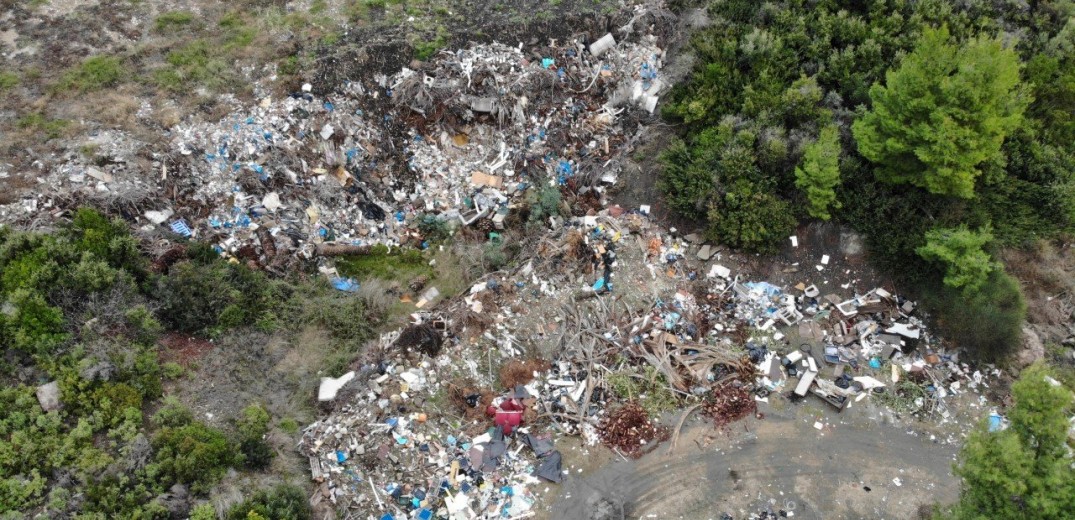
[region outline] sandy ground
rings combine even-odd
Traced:
[[[795,519],[915,519],[921,505],[956,500],[959,482],[950,474],[958,446],[930,442],[900,426],[876,418],[868,412],[839,415],[811,406],[809,402],[796,405],[758,403],[764,419],[750,419],[733,425],[728,432],[719,433],[700,418],[690,420],[675,449],[669,453],[668,442],[636,461],[619,460],[566,481],[547,515],[551,518],[596,519],[600,518],[717,519],[725,512],[738,519],[767,510],[792,512]],[[823,424],[821,431],[814,427],[815,420]],[[602,517],[602,500],[608,515]]]

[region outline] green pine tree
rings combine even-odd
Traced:
[[[973,232],[965,224],[955,228],[936,228],[926,232],[926,244],[916,249],[917,254],[927,261],[933,261],[944,264],[945,268],[944,284],[954,288],[962,289],[967,294],[976,293],[988,279],[990,274],[999,266],[982,248],[994,239],[988,227]]]
[[[1072,392],[1049,378],[1049,370],[1039,365],[1026,369],[1011,389],[1015,404],[1009,411],[1010,429],[990,433],[983,424],[970,435],[960,454],[955,472],[962,480],[960,501],[954,512],[957,518],[969,520],[1002,519],[1045,520],[1070,518],[1075,508],[1075,472],[1072,468],[1073,460],[1065,444],[1068,430],[1067,418],[1072,406]]]
[[[1020,82],[1019,60],[1015,51],[1002,45],[999,40],[978,37],[961,46],[952,43],[946,27],[925,30],[917,47],[902,62],[898,68],[886,73],[886,85],[875,84],[870,90],[872,109],[852,125],[860,154],[878,165],[876,172],[879,179],[890,182],[909,183],[927,189],[932,193],[967,198],[973,198],[976,178],[981,175],[980,164],[1001,159],[1000,149],[1006,136],[1020,125],[1029,97]]]
[[[830,208],[840,208],[834,189],[840,182],[839,163],[840,146],[838,131],[834,126],[826,126],[821,130],[817,141],[806,147],[802,164],[795,169],[796,186],[806,194],[808,202],[808,211],[811,216],[825,220],[830,219]]]

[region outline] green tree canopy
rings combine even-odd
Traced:
[[[840,182],[839,161],[840,147],[838,131],[835,126],[826,126],[821,131],[817,141],[807,146],[801,166],[795,168],[796,186],[806,194],[808,201],[807,210],[811,216],[825,220],[830,218],[830,207],[840,208],[834,189]]]
[[[970,435],[960,454],[955,473],[962,478],[962,490],[955,517],[966,520],[1013,518],[1032,520],[1069,518],[1075,507],[1075,472],[1071,468],[1072,460],[1064,443],[1068,431],[1067,417],[1072,405],[1071,391],[1052,380],[1047,369],[1038,365],[1025,370],[1012,389],[1014,404],[1009,411],[1010,428],[1002,431],[990,432],[982,425]]]
[[[897,68],[886,73],[886,85],[875,84],[870,90],[872,109],[852,125],[860,154],[878,165],[876,176],[883,181],[912,184],[927,189],[932,193],[967,198],[974,197],[975,180],[981,173],[979,167],[983,162],[1001,160],[1000,150],[1006,136],[1020,125],[1029,97],[1019,78],[1019,60],[1014,50],[1004,47],[999,40],[979,37],[960,45],[953,44],[946,26],[939,29],[926,29],[918,45]]]
[[[945,267],[944,283],[950,287],[962,289],[965,293],[974,293],[988,280],[990,273],[999,266],[982,248],[994,239],[988,227],[973,231],[963,224],[956,228],[936,228],[926,232],[926,244],[916,249],[917,254],[926,260],[942,263]]]

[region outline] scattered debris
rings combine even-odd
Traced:
[[[617,179],[622,167],[621,152],[630,149],[669,83],[660,76],[665,54],[660,41],[668,22],[659,3],[635,6],[631,25],[587,44],[574,40],[553,40],[534,47],[545,56],[534,60],[533,49],[496,43],[476,44],[453,52],[440,52],[419,70],[404,68],[391,75],[377,74],[345,85],[328,97],[315,95],[312,87],[278,98],[263,97],[256,105],[244,107],[234,100],[220,100],[235,110],[217,122],[185,121],[170,129],[171,150],[154,153],[152,168],[161,172],[160,178],[142,179],[121,162],[103,167],[83,164],[84,158],[72,157],[41,184],[50,188],[23,203],[28,211],[0,211],[3,220],[37,218],[37,207],[69,209],[86,198],[60,196],[77,191],[89,180],[106,183],[111,193],[123,193],[148,234],[165,223],[178,237],[156,244],[163,252],[178,239],[193,238],[213,244],[218,253],[231,258],[249,246],[259,255],[257,266],[270,266],[269,256],[281,255],[321,263],[328,246],[427,246],[419,224],[427,216],[456,227],[489,223],[497,230],[519,208],[526,192],[548,184],[601,194]],[[653,20],[644,33],[638,20]]]

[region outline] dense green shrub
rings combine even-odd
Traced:
[[[923,305],[933,314],[948,340],[960,347],[964,347],[971,356],[984,361],[999,361],[1018,349],[1022,342],[1022,328],[1026,314],[1026,306],[1018,282],[1002,270],[995,270],[976,293],[968,294],[959,289],[939,284],[930,284],[922,298]]]
[[[275,520],[306,520],[311,517],[312,511],[308,503],[306,493],[300,488],[296,486],[283,484],[269,489],[261,489],[245,500],[233,506],[228,510],[227,520],[247,520],[252,513],[266,519]]]
[[[211,503],[206,502],[195,506],[191,511],[189,520],[217,520],[216,510]]]
[[[1071,146],[1074,141],[1059,145],[1046,141],[1036,124],[1028,124],[1017,131],[1005,141],[1002,151],[1006,157],[1006,165],[988,167],[979,188],[980,202],[972,206],[978,221],[991,222],[999,243],[1020,246],[1029,244],[1041,239],[1051,239],[1075,229],[1075,150]]]
[[[63,313],[58,309],[47,304],[41,295],[24,289],[19,289],[9,294],[7,303],[8,311],[0,314],[0,343],[5,349],[12,348],[31,355],[44,355],[49,353],[68,337],[65,331]]]
[[[105,383],[96,389],[91,396],[92,407],[92,413],[100,416],[105,425],[111,427],[117,426],[128,418],[133,417],[140,424],[141,418],[142,396],[138,391],[129,385],[122,383]],[[133,414],[126,413],[131,409],[135,410]]]
[[[59,383],[61,409],[46,413],[37,402],[34,386],[0,386],[0,508],[8,518],[48,509],[48,514],[93,519],[128,518],[167,518],[168,512],[154,499],[176,483],[188,484],[196,495],[208,492],[229,467],[243,464],[261,469],[271,463],[273,452],[264,440],[270,419],[262,407],[247,408],[232,434],[196,421],[190,410],[168,397],[150,421],[146,421],[143,408],[154,409],[163,389],[157,339],[180,324],[199,332],[218,332],[228,327],[282,323],[315,323],[330,328],[338,345],[330,356],[341,367],[350,362],[380,317],[371,315],[358,298],[342,296],[323,284],[309,284],[298,292],[285,281],[273,281],[242,266],[227,264],[210,247],[190,244],[188,259],[166,275],[148,275],[146,262],[122,221],[110,220],[93,210],[78,210],[71,224],[52,234],[23,233],[0,227],[0,348],[5,349],[5,369],[18,369]],[[191,284],[186,292],[157,293]],[[174,377],[180,367],[173,362],[168,372]],[[269,507],[286,511],[286,504]],[[152,309],[162,308],[159,319]]]
[[[121,360],[119,378],[138,391],[145,400],[158,399],[162,394],[163,390],[161,380],[162,371],[157,352],[153,347],[134,347],[129,349]]]
[[[5,439],[0,444],[0,503],[15,509],[22,509],[38,503],[42,497],[46,481],[41,472],[48,474],[50,467],[41,463],[50,459],[48,450],[57,448],[62,420],[58,413],[45,413],[39,408],[33,387],[22,386],[0,388],[0,439]]]
[[[267,411],[259,405],[253,404],[245,407],[237,423],[237,432],[239,437],[240,449],[246,466],[255,469],[264,469],[270,464],[275,454],[264,438],[268,431],[268,425],[270,417]]]
[[[171,328],[185,332],[207,332],[211,334],[218,334],[226,329],[256,324],[260,321],[272,318],[272,310],[284,297],[275,291],[278,286],[267,279],[264,274],[254,271],[243,265],[229,263],[218,259],[212,263],[180,262],[170,268],[168,275],[157,278],[153,293],[161,304],[159,315],[162,321]]]
[[[163,520],[169,518],[168,511],[160,504],[152,500],[160,490],[150,482],[137,475],[118,474],[108,474],[87,483],[85,490],[87,505],[81,514],[86,518],[105,520],[118,517]]]
[[[224,433],[199,421],[194,421],[182,426],[164,427],[153,437],[153,446],[156,451],[156,463],[159,467],[160,473],[170,479],[189,485],[192,491],[205,494],[223,476],[227,469],[238,461],[237,448],[229,441]]]
[[[60,275],[59,260],[69,256],[55,246],[55,237],[26,233],[13,233],[6,237],[0,250],[0,287],[7,293],[21,288],[30,289],[47,290]]]
[[[131,339],[144,345],[151,345],[156,342],[163,330],[161,323],[157,320],[153,313],[148,310],[144,305],[140,305],[127,309],[124,314],[127,324],[127,336]]]
[[[146,262],[141,255],[135,240],[129,233],[126,223],[118,219],[111,220],[95,210],[87,208],[80,208],[76,212],[68,232],[74,240],[79,251],[92,253],[96,257],[104,260],[117,269],[123,269],[135,275],[144,273]]]
[[[711,204],[708,215],[709,225],[706,231],[707,238],[739,248],[753,251],[770,252],[792,232],[796,221],[788,202],[770,193],[767,189],[747,180],[740,180],[729,186],[726,193]]]
[[[674,210],[687,217],[694,218],[704,218],[707,212],[707,202],[714,194],[716,182],[713,173],[705,163],[695,159],[695,151],[683,141],[677,139],[662,154],[663,172],[658,181],[658,185],[665,195],[666,202]]]
[[[676,143],[663,153],[664,172],[658,184],[666,195],[669,205],[687,216],[706,219],[705,233],[709,239],[752,251],[771,251],[786,238],[795,225],[795,211],[791,204],[774,193],[778,190],[774,181],[763,176],[753,151],[758,136],[747,130],[737,130],[733,122],[726,121],[700,132],[689,144]]]

